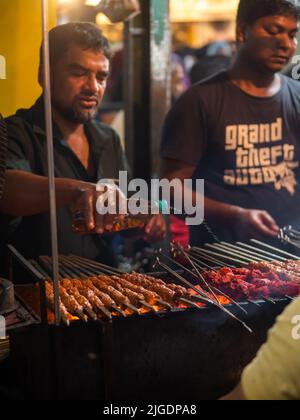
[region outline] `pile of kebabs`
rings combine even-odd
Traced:
[[[203,299],[194,295],[185,288],[175,284],[167,284],[162,280],[149,276],[134,273],[136,274],[126,274],[118,276],[109,276],[101,275],[81,280],[77,279],[64,279],[60,281],[59,289],[60,295],[60,314],[63,321],[67,323],[75,317],[85,321],[89,319],[97,320],[104,317],[110,319],[115,315],[123,316],[146,313],[151,311],[156,312],[178,308],[186,308],[196,306],[203,306]],[[45,286],[46,296],[49,309],[54,310],[54,295],[53,286],[50,281],[46,281]]]
[[[159,312],[174,309],[184,309],[192,307],[202,307],[209,303],[217,304],[218,307],[239,301],[253,301],[261,299],[285,297],[293,298],[300,295],[300,261],[287,261],[283,263],[279,262],[253,262],[245,268],[223,268],[202,273],[199,284],[196,288],[200,292],[195,294],[195,288],[186,288],[175,284],[169,284],[160,279],[148,275],[138,274],[101,275],[80,279],[65,278],[61,280],[59,285],[60,299],[59,305],[61,318],[66,323],[78,318],[84,321],[101,319],[105,318],[110,320],[115,316],[126,316],[134,314],[142,314],[152,312]],[[46,297],[49,309],[54,312],[54,294],[52,282],[46,280],[45,285]]]
[[[300,295],[300,262],[293,261],[282,264],[277,262],[271,263],[260,262],[262,263],[251,263],[245,268],[223,268],[217,271],[210,271],[202,275],[207,282],[217,287],[224,293],[236,300],[254,300],[264,298],[294,297]],[[299,270],[299,274],[295,271],[289,270],[294,266]],[[290,269],[282,268],[289,266]]]

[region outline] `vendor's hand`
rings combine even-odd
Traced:
[[[110,184],[101,184],[95,185],[89,184],[85,187],[80,189],[79,193],[71,208],[73,219],[73,229],[76,233],[84,235],[84,234],[95,233],[100,235],[111,232],[115,223],[124,219],[124,214],[117,214],[119,208],[125,213],[124,208],[126,211],[126,198],[118,188],[117,186]],[[101,211],[105,208],[105,212]]]
[[[145,228],[145,231],[144,240],[151,243],[156,243],[162,241],[167,238],[166,237],[167,231],[167,226],[164,217],[161,215],[157,215],[152,217],[152,218]]]
[[[260,236],[271,237],[277,237],[280,229],[276,222],[268,212],[260,210],[255,210],[239,209],[235,215],[236,223],[236,228],[242,232],[243,236],[248,239],[255,238]]]

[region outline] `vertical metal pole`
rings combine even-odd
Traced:
[[[47,144],[48,166],[49,191],[50,197],[51,236],[53,271],[53,282],[55,302],[55,321],[56,325],[60,325],[59,296],[59,273],[58,252],[57,229],[56,200],[54,164],[53,139],[52,117],[51,96],[50,62],[49,49],[48,20],[48,0],[42,0],[42,21],[43,43],[43,64],[44,86],[44,95],[45,117],[46,126]]]
[[[131,19],[126,21],[124,25],[124,56],[123,79],[123,92],[125,115],[125,138],[126,154],[131,168],[134,168],[134,117],[133,113],[134,109],[134,85],[133,80],[134,76],[133,55],[133,37],[132,32],[133,28],[132,21]]]
[[[148,180],[158,175],[160,162],[159,155],[161,132],[165,116],[170,107],[171,91],[171,29],[169,19],[169,0],[140,0],[141,8],[141,14],[127,24],[125,30],[125,55],[124,89],[126,116],[126,141],[127,151],[134,177],[141,178]]]

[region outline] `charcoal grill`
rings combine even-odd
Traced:
[[[200,309],[175,309],[156,314],[135,315],[125,318],[117,317],[111,322],[104,321],[74,322],[68,327],[42,324],[29,327],[25,330],[14,331],[11,335],[11,358],[14,382],[22,396],[29,399],[70,399],[125,400],[146,401],[216,399],[228,392],[238,383],[242,370],[255,356],[257,351],[266,340],[266,333],[279,315],[291,300],[278,298],[275,303],[264,301],[259,302],[259,306],[250,303],[242,303],[247,315],[234,305],[229,306],[231,311],[249,325],[254,330],[253,335],[222,312],[212,307],[204,307]],[[171,280],[165,273],[164,280]]]

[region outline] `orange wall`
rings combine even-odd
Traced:
[[[39,59],[39,50],[42,38],[41,17],[41,0],[1,0],[0,31],[0,56],[5,57],[6,63],[6,80],[0,80],[0,112],[5,116],[12,115],[19,107],[30,107],[41,92],[41,90],[37,82],[37,74]],[[49,0],[49,15],[50,27],[55,26],[56,20],[56,0]]]

